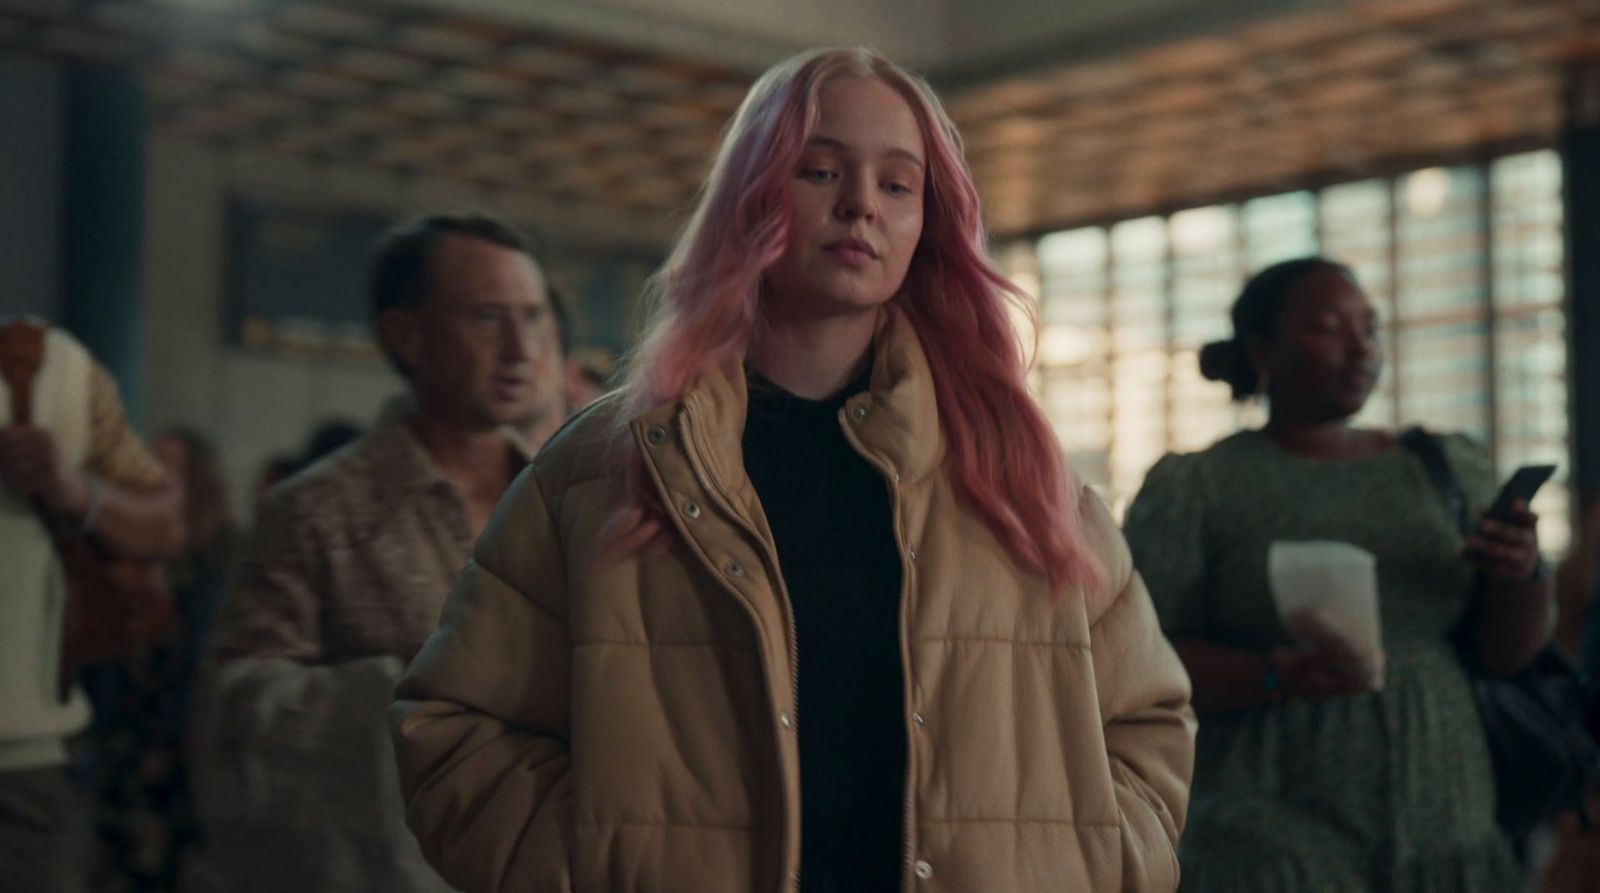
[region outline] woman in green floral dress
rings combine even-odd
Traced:
[[[1197,454],[1167,456],[1153,468],[1127,515],[1126,533],[1169,635],[1194,680],[1194,705],[1201,716],[1192,804],[1181,853],[1184,891],[1509,893],[1519,886],[1513,858],[1494,821],[1494,782],[1465,668],[1450,638],[1466,607],[1469,567],[1489,578],[1472,627],[1482,667],[1507,674],[1526,664],[1548,640],[1554,614],[1551,588],[1539,565],[1534,516],[1519,504],[1511,524],[1485,520],[1464,544],[1421,462],[1390,432],[1352,427],[1381,370],[1374,310],[1346,267],[1315,257],[1267,268],[1249,282],[1233,309],[1235,339],[1206,347],[1201,366],[1207,377],[1230,383],[1236,399],[1265,396],[1271,409],[1266,428],[1234,435]],[[1301,648],[1279,621],[1268,581],[1268,547],[1275,541],[1337,540],[1357,545],[1375,555],[1386,678],[1376,691],[1348,645],[1334,638]],[[1477,515],[1494,497],[1496,483],[1488,454],[1465,436],[1446,436],[1441,445]]]

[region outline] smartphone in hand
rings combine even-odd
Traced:
[[[1556,466],[1551,464],[1521,466],[1505,483],[1491,506],[1486,513],[1486,517],[1501,521],[1509,521],[1512,505],[1518,501],[1531,503],[1538,491],[1550,478],[1556,470]]]

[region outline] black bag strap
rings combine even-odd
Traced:
[[[1433,484],[1448,515],[1463,537],[1470,537],[1473,533],[1466,502],[1459,480],[1445,455],[1439,439],[1418,425],[1408,429],[1401,434],[1401,444],[1419,459]],[[1475,571],[1468,571],[1468,597],[1461,616],[1452,633],[1451,638],[1465,665],[1473,672],[1478,672],[1476,649],[1472,645],[1472,622],[1476,615],[1483,581],[1482,575]]]
[[[1422,427],[1412,427],[1403,432],[1401,439],[1402,445],[1420,460],[1429,476],[1452,521],[1465,537],[1472,534],[1465,497],[1456,474],[1448,462],[1438,439]]]

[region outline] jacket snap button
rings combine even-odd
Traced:
[[[925,725],[925,720],[922,714],[918,713],[914,713],[913,718],[916,725],[920,727]]]
[[[863,404],[855,404],[850,411],[852,417],[859,422],[864,420],[868,413],[867,407]]]
[[[914,562],[917,558],[917,552],[913,549],[907,551],[908,558]]]
[[[734,561],[730,561],[725,566],[725,570],[728,575],[736,578],[744,576],[744,570],[741,565]]]
[[[931,878],[933,874],[933,868],[929,862],[922,860],[918,860],[914,866],[914,870],[917,877],[924,880]]]
[[[780,714],[779,722],[785,729],[789,729],[793,727],[793,720],[790,714],[786,712]]]
[[[660,425],[651,425],[647,432],[647,441],[653,445],[660,445],[666,441],[667,437],[666,429]]]
[[[700,507],[694,501],[685,501],[683,505],[683,511],[685,515],[691,519],[699,518],[701,511]]]

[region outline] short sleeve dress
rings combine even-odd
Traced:
[[[1352,543],[1376,555],[1382,631],[1387,660],[1385,688],[1378,692],[1318,701],[1297,701],[1201,718],[1189,823],[1180,847],[1184,891],[1460,893],[1517,889],[1515,865],[1493,818],[1495,792],[1487,749],[1464,669],[1448,638],[1467,601],[1467,573],[1459,555],[1463,542],[1420,461],[1402,447],[1339,463],[1308,460],[1281,450],[1260,432],[1243,432],[1196,454],[1167,456],[1153,468],[1126,516],[1126,535],[1170,639],[1196,638],[1260,652],[1293,641],[1277,618],[1267,579],[1267,551],[1274,541],[1334,540]],[[1442,446],[1476,515],[1494,496],[1496,480],[1486,451],[1463,436],[1446,436]]]

